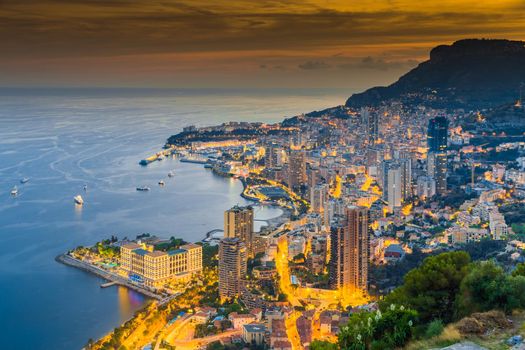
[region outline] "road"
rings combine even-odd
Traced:
[[[237,336],[242,334],[242,330],[231,330],[215,335],[206,337],[189,340],[175,340],[171,342],[171,345],[175,346],[177,350],[193,350],[198,349],[213,342],[221,340],[221,339],[233,336]]]
[[[331,290],[301,287],[292,285],[288,261],[288,250],[287,235],[285,234],[278,238],[278,248],[274,258],[279,276],[279,283],[281,291],[287,295],[288,301],[293,307],[300,307],[304,305],[311,308],[315,308],[315,312],[312,320],[312,339],[318,339],[321,337],[334,340],[331,335],[323,335],[318,331],[320,314],[324,310],[330,309],[340,304],[344,307],[351,305],[353,306],[367,303],[370,299],[360,291],[350,292],[343,293],[341,290]],[[300,350],[304,349],[300,341],[296,321],[301,313],[294,310],[291,315],[287,318],[285,322],[287,334],[292,346],[292,350]]]

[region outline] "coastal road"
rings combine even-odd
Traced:
[[[229,337],[234,336],[238,336],[242,334],[242,330],[237,330],[233,329],[235,330],[231,330],[215,335],[206,337],[189,340],[175,340],[170,343],[171,345],[175,346],[177,350],[193,350],[198,349],[216,341]]]

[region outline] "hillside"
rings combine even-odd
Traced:
[[[346,105],[350,107],[372,106],[391,99],[399,99],[407,103],[429,105],[435,107],[461,107],[471,109],[478,109],[496,106],[516,100],[519,95],[519,88],[525,81],[525,42],[520,41],[473,39],[468,39],[455,42],[451,45],[440,45],[431,50],[430,59],[422,63],[388,87],[374,87],[362,93],[354,94],[347,100]]]

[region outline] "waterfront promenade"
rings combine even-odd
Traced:
[[[165,303],[170,300],[174,296],[165,297],[161,295],[134,283],[123,277],[114,273],[108,271],[96,266],[80,260],[74,258],[66,254],[62,254],[56,257],[56,261],[85,271],[91,273],[116,284],[132,289],[148,297],[158,300],[161,304]]]

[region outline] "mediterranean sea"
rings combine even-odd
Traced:
[[[138,234],[147,232],[165,238],[176,236],[192,242],[201,240],[208,231],[222,227],[224,210],[236,204],[249,203],[239,196],[243,188],[238,180],[219,177],[197,164],[181,163],[171,158],[142,167],[137,162],[161,148],[167,138],[188,125],[212,125],[228,121],[249,121],[278,122],[284,117],[342,104],[350,92],[337,90],[181,90],[115,89],[0,89],[0,349],[59,350],[81,349],[90,338],[99,338],[132,316],[148,300],[140,294],[122,287],[99,288],[103,280],[84,272],[55,262],[55,256],[79,245],[91,245],[112,235],[133,238]],[[279,209],[257,208],[256,219],[267,219],[281,214]],[[79,194],[84,198],[85,204],[81,209],[75,207],[73,197]],[[142,185],[152,187],[150,192],[137,192],[135,188]],[[18,186],[18,194],[15,198],[9,194],[14,186]],[[176,173],[172,179],[166,176],[171,169]],[[167,182],[163,188],[157,185],[159,179]],[[20,179],[29,178],[27,183],[21,184]]]

